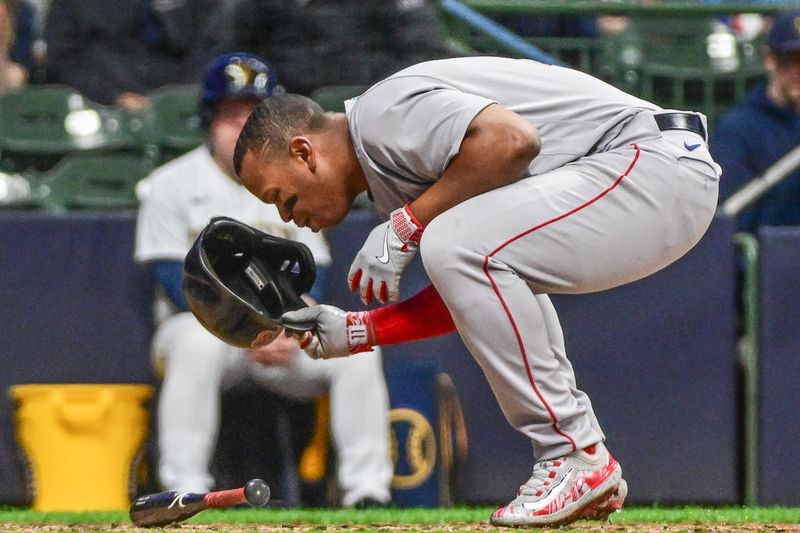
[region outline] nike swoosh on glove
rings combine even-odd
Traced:
[[[417,253],[421,236],[424,228],[411,212],[407,203],[405,206],[392,212],[388,221],[373,228],[349,269],[348,283],[352,292],[359,290],[361,300],[367,305],[374,299],[382,303],[399,300],[399,286],[402,275]]]
[[[304,350],[312,359],[324,359],[344,357],[357,353],[368,351],[372,351],[372,347],[375,343],[369,312],[347,312],[332,305],[318,305],[300,309],[283,314],[280,319],[281,324],[289,330],[298,331],[300,349]],[[309,324],[314,324],[311,330],[301,335],[298,330],[307,329]]]

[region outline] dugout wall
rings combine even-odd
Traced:
[[[717,218],[701,243],[684,258],[650,278],[619,289],[592,295],[553,298],[561,317],[579,384],[590,393],[615,455],[620,459],[631,488],[631,503],[737,503],[741,501],[735,331],[733,226],[727,219]],[[0,212],[0,318],[4,327],[0,340],[0,390],[0,503],[21,503],[24,499],[24,485],[13,439],[12,404],[6,392],[11,384],[54,382],[153,383],[148,356],[150,331],[150,278],[131,261],[134,213],[117,214]],[[765,232],[761,264],[762,334],[761,503],[800,504],[791,473],[797,469],[769,458],[790,457],[796,423],[796,326],[800,320],[796,274],[800,239],[798,231]],[[507,425],[478,367],[455,335],[385,349],[388,358],[436,357],[458,390],[469,437],[469,451],[453,499],[475,504],[502,502],[524,481],[532,462],[530,446]],[[329,232],[336,263],[328,279],[330,300],[342,306],[359,308],[343,281],[349,262],[376,221],[372,212],[353,212],[341,227]],[[404,295],[411,295],[428,283],[417,260],[403,283]]]

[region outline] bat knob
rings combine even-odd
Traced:
[[[270,500],[270,489],[266,482],[260,479],[253,479],[248,481],[244,488],[244,494],[245,498],[250,505],[257,507],[265,505]]]

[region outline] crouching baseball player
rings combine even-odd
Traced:
[[[181,288],[183,261],[195,238],[213,216],[230,215],[276,235],[307,244],[321,268],[331,261],[325,237],[283,222],[275,208],[259,202],[240,185],[232,168],[232,156],[238,134],[251,111],[262,98],[269,97],[277,85],[275,72],[259,57],[245,53],[233,53],[220,56],[209,65],[199,109],[208,127],[208,142],[159,168],[149,177],[150,191],[139,209],[135,258],[152,266],[164,296],[157,330],[153,340],[153,357],[166,369],[158,403],[159,452],[158,476],[165,489],[205,493],[215,486],[209,470],[219,427],[221,391],[249,377],[277,394],[294,399],[312,399],[327,391],[330,395],[331,434],[337,457],[336,475],[344,507],[389,503],[392,466],[389,455],[389,405],[380,352],[363,359],[316,362],[305,356],[294,339],[285,337],[265,347],[249,350],[233,347],[218,340],[190,313]]]
[[[346,103],[346,114],[327,114],[312,101],[297,95],[276,96],[261,103],[247,121],[236,146],[234,162],[243,185],[261,201],[277,205],[283,219],[316,231],[341,222],[356,195],[366,190],[386,222],[373,229],[352,264],[348,282],[365,302],[398,300],[401,275],[418,250],[433,285],[407,300],[367,312],[347,312],[324,304],[284,314],[282,324],[310,330],[302,335],[302,345],[313,358],[333,358],[369,351],[372,347],[457,331],[484,372],[509,423],[532,441],[536,463],[514,499],[491,515],[492,524],[546,526],[563,525],[580,518],[602,518],[621,506],[627,491],[620,466],[604,445],[605,438],[586,394],[578,389],[550,293],[578,294],[608,289],[648,276],[681,257],[699,241],[714,216],[721,170],[708,153],[705,118],[698,113],[664,110],[583,73],[527,60],[480,57],[425,62],[398,72]]]

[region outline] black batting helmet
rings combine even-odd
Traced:
[[[269,344],[283,329],[277,321],[283,313],[307,306],[299,296],[309,291],[315,279],[315,264],[310,250],[302,243],[269,235],[229,217],[218,217],[211,220],[195,241],[184,262],[183,289],[190,309],[207,330],[226,343],[243,348],[252,348]]]

